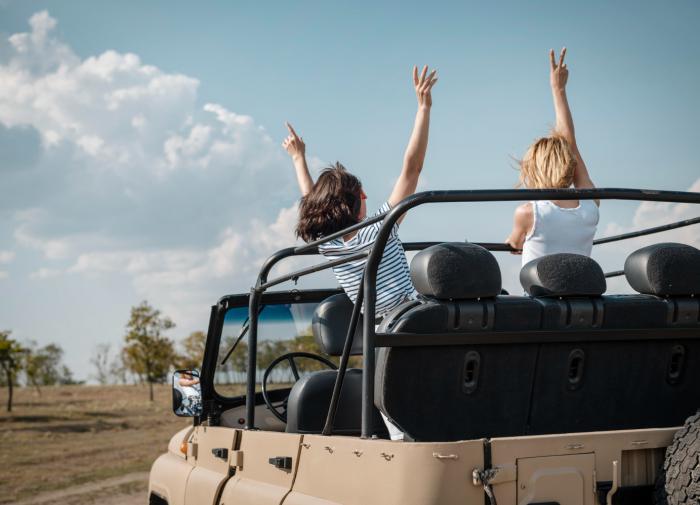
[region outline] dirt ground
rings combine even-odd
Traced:
[[[0,504],[11,503],[26,505],[56,503],[79,505],[95,503],[108,504],[145,504],[149,468],[156,457],[167,450],[167,442],[175,432],[189,424],[191,420],[174,416],[171,410],[170,386],[164,385],[155,387],[155,401],[150,403],[146,386],[66,386],[41,388],[41,396],[33,389],[21,388],[15,389],[15,401],[12,414],[5,411],[7,388],[0,388],[0,465],[2,476],[0,480]]]

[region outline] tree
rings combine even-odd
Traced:
[[[162,332],[174,328],[175,324],[167,316],[162,316],[160,311],[150,306],[147,301],[143,301],[139,306],[132,307],[130,319],[126,326],[127,332],[125,339],[126,345],[123,351],[123,357],[126,367],[149,384],[149,399],[153,402],[153,384],[165,382],[169,370],[176,359],[176,355],[172,340],[162,335]]]
[[[192,333],[182,341],[181,345],[183,349],[183,353],[180,357],[178,365],[179,367],[187,369],[198,369],[202,366],[206,341],[206,333],[199,331],[192,332]]]
[[[244,341],[240,341],[236,349],[233,353],[229,359],[232,370],[239,375],[247,373],[248,361],[248,344]]]
[[[111,378],[110,357],[111,346],[108,344],[98,344],[94,349],[92,357],[90,359],[90,363],[95,367],[95,373],[94,377],[100,385],[105,385],[109,383]]]
[[[10,338],[11,331],[0,331],[0,366],[4,374],[4,378],[8,388],[8,394],[7,411],[12,412],[13,389],[17,374],[21,367],[22,363],[22,357],[25,351],[18,342]]]
[[[76,380],[73,378],[73,374],[71,370],[65,365],[61,365],[60,371],[58,377],[58,384],[65,385],[81,385],[86,382],[83,380]]]
[[[59,345],[52,343],[40,348],[36,347],[36,343],[32,342],[26,351],[23,364],[25,374],[27,379],[27,383],[35,387],[40,395],[41,393],[39,386],[73,383],[72,374],[68,368],[62,364],[63,350]]]
[[[128,384],[128,369],[124,361],[124,357],[123,353],[119,354],[118,352],[111,361],[109,365],[109,372],[110,376],[114,377],[115,382],[118,382],[124,385]]]

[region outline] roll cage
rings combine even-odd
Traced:
[[[392,228],[399,218],[412,208],[431,203],[555,200],[621,200],[700,204],[700,193],[616,188],[542,190],[460,190],[432,191],[417,193],[403,200],[390,210],[303,246],[282,249],[270,256],[262,265],[255,285],[248,296],[249,318],[245,429],[255,429],[255,422],[257,355],[258,317],[263,294],[272,301],[278,297],[289,297],[290,293],[265,293],[268,289],[276,285],[362,258],[367,258],[363,279],[355,302],[323,431],[324,436],[332,434],[335,415],[355,333],[363,302],[368,313],[374,313],[376,300],[376,279],[379,264]],[[380,347],[435,346],[463,343],[486,343],[497,344],[521,342],[537,338],[543,342],[563,342],[578,338],[580,331],[574,330],[565,332],[536,330],[472,332],[465,334],[426,334],[376,333],[373,318],[364,318],[361,434],[362,438],[372,438],[371,411],[374,404],[375,349]],[[318,254],[318,246],[383,220],[376,239],[370,250],[310,266],[269,280],[268,276],[273,266],[285,258]],[[594,246],[666,231],[700,223],[700,217],[594,240]],[[652,338],[659,331],[654,329],[643,330],[607,329],[601,331],[598,337],[588,340],[626,340]],[[223,317],[216,317],[217,308],[226,310],[232,302],[240,305],[244,301],[245,295],[221,298],[218,305],[212,308],[209,331],[209,336],[220,334],[223,324]],[[319,299],[320,294],[330,296],[342,290],[325,290],[297,291],[295,295],[297,300]],[[216,364],[216,353],[207,353],[203,367],[203,379],[213,374]],[[667,328],[663,331],[678,337],[696,336],[697,330],[685,328]],[[419,251],[441,242],[404,242],[404,250]],[[503,243],[476,243],[491,251],[512,252],[513,248]],[[204,398],[217,398],[212,386],[206,387],[203,380]],[[605,273],[606,278],[624,275],[622,270]],[[205,412],[213,410],[205,401]],[[211,385],[213,380],[205,380]]]

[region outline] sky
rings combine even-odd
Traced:
[[[695,1],[655,2],[347,2],[241,2],[0,0],[0,326],[22,341],[57,342],[66,350],[65,361],[80,379],[90,379],[89,358],[98,344],[121,345],[130,308],[145,299],[175,321],[174,340],[207,327],[209,308],[223,294],[249,291],[261,261],[275,250],[294,244],[297,191],[292,166],[280,145],[285,135],[284,121],[291,121],[304,138],[313,172],[338,159],[362,180],[370,211],[386,200],[399,170],[416,109],[410,74],[413,64],[438,68],[439,80],[434,89],[430,144],[419,189],[513,188],[517,181],[516,160],[534,139],[547,134],[554,121],[548,85],[548,49],[568,47],[569,93],[580,149],[597,186],[700,191],[699,131],[700,103],[700,3]],[[401,226],[402,240],[502,241],[509,233],[514,203],[472,205],[444,204],[414,209]],[[598,237],[700,215],[690,205],[603,202]],[[594,256],[607,271],[620,269],[628,252],[655,240],[674,240],[700,246],[700,229],[693,228],[595,249]],[[499,255],[506,289],[518,293],[519,258]],[[630,291],[623,278],[609,282],[609,293]],[[304,285],[333,284],[331,277],[322,276]]]

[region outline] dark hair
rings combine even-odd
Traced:
[[[359,222],[359,216],[361,205],[361,183],[358,178],[346,171],[342,164],[337,163],[323,170],[308,194],[301,199],[299,210],[299,220],[295,233],[307,243],[343,229]]]

